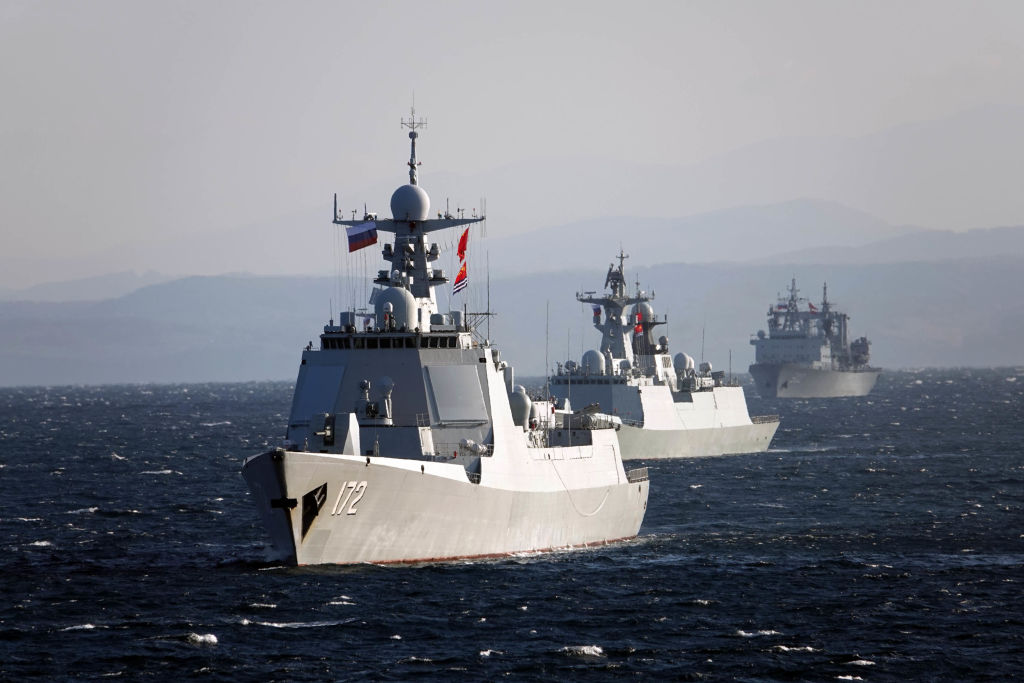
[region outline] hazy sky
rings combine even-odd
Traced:
[[[201,252],[203,236],[329,205],[331,192],[372,187],[379,179],[401,180],[408,145],[397,123],[415,98],[417,112],[429,118],[429,148],[423,172],[474,175],[512,164],[596,157],[632,164],[691,165],[748,145],[788,137],[859,137],[903,123],[931,121],[984,105],[1024,106],[1024,2],[679,2],[214,2],[6,1],[0,4],[0,223],[0,288],[103,273],[110,268],[109,252],[187,238]],[[879,216],[944,227],[923,201],[920,216]],[[181,274],[203,270],[182,258],[159,269]],[[245,263],[224,262],[223,271],[247,270]]]

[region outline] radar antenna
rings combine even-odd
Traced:
[[[410,117],[407,121],[403,116],[400,123],[401,127],[406,127],[410,129],[409,136],[411,143],[411,156],[408,164],[410,168],[410,184],[414,185],[418,185],[417,172],[417,167],[419,164],[416,160],[416,140],[418,137],[417,129],[428,127],[426,119],[416,119],[414,103],[410,110]]]

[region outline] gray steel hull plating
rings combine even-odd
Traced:
[[[247,459],[243,472],[272,541],[282,559],[297,564],[403,563],[506,555],[603,544],[635,537],[646,510],[649,482],[645,479],[570,490],[525,491],[494,488],[454,476],[457,466],[426,462],[427,473],[387,458],[367,458],[275,451]],[[577,467],[570,461],[549,461],[543,466],[557,469]]]
[[[774,420],[742,425],[676,430],[657,430],[625,425],[618,431],[623,460],[685,458],[731,455],[766,451],[779,425],[779,420]]]
[[[865,396],[872,390],[881,371],[874,369],[859,371],[838,371],[820,370],[793,364],[770,365],[766,364],[753,364],[749,369],[759,393],[763,398],[816,398]]]

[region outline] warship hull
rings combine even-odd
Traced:
[[[766,451],[779,425],[777,416],[749,416],[742,387],[716,387],[712,390],[673,394],[667,386],[650,384],[639,386],[624,384],[580,384],[572,386],[562,384],[549,387],[558,398],[567,397],[576,405],[598,404],[602,412],[619,416],[623,423],[619,436],[623,460],[716,456]]]
[[[248,459],[242,471],[277,552],[283,560],[296,564],[408,563],[515,554],[604,544],[636,536],[646,510],[649,486],[644,469],[624,476],[620,467],[609,470],[605,464],[586,457],[560,457],[552,450],[524,464],[514,489],[489,485],[486,465],[478,483],[471,482],[463,465],[440,462],[275,450]],[[505,482],[511,478],[499,473],[494,479]]]
[[[779,425],[777,418],[745,425],[673,430],[656,430],[626,425],[618,432],[624,460],[680,458],[689,458],[763,452],[767,449]]]
[[[873,369],[855,371],[821,370],[795,364],[753,364],[749,368],[760,396],[767,398],[821,398],[866,396],[873,388],[881,371]]]

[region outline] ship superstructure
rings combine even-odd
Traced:
[[[776,304],[770,307],[767,314],[768,331],[760,330],[750,343],[755,346],[755,363],[748,368],[760,394],[765,397],[812,398],[867,395],[873,387],[881,371],[870,366],[870,341],[863,336],[851,341],[849,337],[849,315],[838,310],[829,300],[827,282],[824,286],[820,306],[800,297],[794,276],[787,297],[779,297]]]
[[[607,416],[559,411],[549,402],[532,401],[514,381],[513,369],[489,341],[477,338],[464,310],[439,311],[435,290],[450,280],[436,264],[441,250],[431,237],[439,231],[473,224],[485,218],[429,217],[429,198],[418,182],[416,144],[422,124],[412,115],[410,130],[409,183],[398,188],[391,197],[392,219],[344,220],[335,208],[334,224],[348,227],[350,244],[373,243],[378,232],[393,236],[380,253],[389,266],[377,273],[372,317],[346,311],[323,328],[318,348],[309,345],[302,353],[284,446],[245,460],[243,474],[277,551],[296,564],[409,562],[498,555],[604,543],[636,536],[645,513],[649,487],[645,468],[624,471],[616,429],[621,423]]]
[[[778,416],[749,416],[743,388],[727,383],[724,371],[715,371],[709,362],[696,367],[693,358],[683,352],[671,357],[666,336],[655,337],[655,329],[667,321],[653,310],[654,293],[641,290],[638,282],[634,294],[629,293],[624,270],[626,255],[620,250],[617,264],[609,264],[603,295],[592,292],[577,293],[577,300],[591,307],[594,327],[601,333],[601,348],[585,352],[580,362],[570,360],[557,366],[555,374],[549,378],[549,391],[561,405],[574,407],[596,405],[602,412],[612,414],[624,422],[619,437],[625,459],[694,457],[766,451],[779,424]]]

